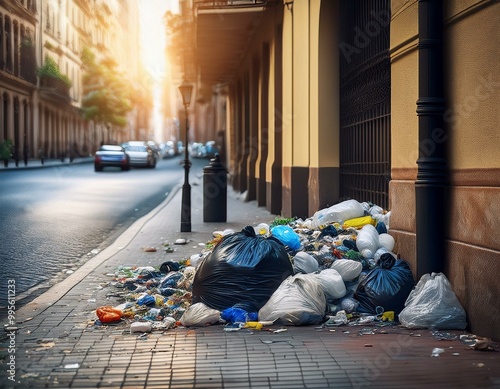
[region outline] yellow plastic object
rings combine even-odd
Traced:
[[[261,330],[263,328],[263,324],[259,322],[257,322],[249,321],[248,323],[247,321],[243,327],[244,328],[253,328],[257,330]]]
[[[370,216],[362,216],[364,217],[360,217],[352,219],[347,220],[344,222],[342,227],[345,229],[350,228],[357,228],[355,229],[361,228],[366,225],[369,224],[375,226],[377,222],[375,219]]]
[[[383,313],[381,319],[382,317],[382,321],[394,321],[394,317],[395,315],[394,311],[387,311]]]

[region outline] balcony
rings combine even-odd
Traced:
[[[58,101],[69,103],[71,100],[69,92],[71,87],[63,80],[59,78],[45,76],[40,78],[40,90],[45,96]]]
[[[261,7],[273,2],[268,0],[194,0],[194,7],[198,9],[218,9],[225,8],[246,7],[250,7],[254,6]]]

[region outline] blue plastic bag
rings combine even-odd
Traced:
[[[275,227],[271,229],[272,236],[276,237],[279,241],[283,243],[283,245],[288,246],[290,249],[295,250],[300,249],[301,245],[300,239],[298,235],[290,226],[284,225],[280,225]]]

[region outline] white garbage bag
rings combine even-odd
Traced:
[[[179,320],[181,324],[187,327],[192,326],[204,326],[208,324],[214,324],[218,322],[221,314],[220,311],[210,308],[203,303],[199,302],[188,307]]]
[[[304,251],[300,251],[294,256],[292,261],[294,273],[312,273],[318,270],[319,266],[318,261],[311,255]]]
[[[362,265],[360,262],[348,259],[337,259],[331,264],[330,268],[336,270],[341,276],[343,281],[347,282],[352,281],[357,278],[360,274],[362,270]]]
[[[341,276],[337,270],[333,269],[325,269],[320,272],[314,274],[318,280],[325,294],[326,300],[335,300],[344,297],[346,294],[346,289],[345,284]]]
[[[259,311],[258,315],[259,321],[278,321],[285,325],[302,325],[317,324],[323,321],[326,310],[326,299],[322,288],[317,278],[312,274],[298,274],[286,278],[272,295],[268,301]]]

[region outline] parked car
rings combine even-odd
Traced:
[[[137,167],[142,167],[155,168],[157,160],[157,154],[146,142],[140,141],[131,141],[123,144],[122,145],[130,159],[130,166]]]
[[[98,172],[102,171],[104,167],[118,167],[122,169],[120,170],[126,171],[130,169],[130,161],[129,157],[122,146],[118,145],[109,145],[105,144],[100,146],[100,147],[96,152],[94,156],[94,170]]]
[[[156,142],[152,141],[147,141],[147,145],[156,153],[157,157],[157,158],[161,158],[161,151],[160,147]]]

